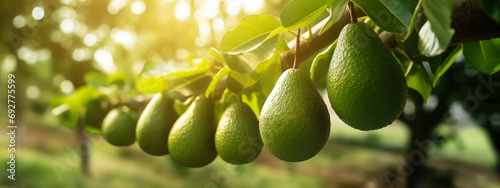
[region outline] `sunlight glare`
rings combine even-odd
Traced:
[[[137,0],[139,1],[134,1],[131,6],[131,10],[133,14],[138,15],[140,15],[144,13],[146,9],[146,5],[143,1]]]
[[[60,88],[62,92],[67,94],[72,92],[74,88],[73,84],[72,82],[68,80],[65,80],[61,82],[60,87]]]
[[[116,43],[121,44],[127,48],[131,49],[132,48],[133,48],[136,42],[136,37],[134,33],[134,32],[131,31],[121,30],[117,28],[113,28],[111,32],[111,36]]]
[[[40,7],[35,7],[32,12],[32,15],[35,20],[41,20],[44,16],[45,14],[44,9],[43,9]]]
[[[116,67],[113,61],[113,57],[110,52],[106,51],[108,50],[98,49],[94,54],[94,58],[98,63],[99,67],[109,74],[114,72],[116,69]]]
[[[18,16],[14,17],[13,22],[13,26],[18,29],[24,27],[26,24],[26,18],[22,15],[16,15]]]
[[[191,8],[188,2],[187,2],[183,0],[177,2],[175,8],[175,16],[178,20],[183,21],[187,20],[190,16],[191,12]]]
[[[220,33],[221,32],[224,30],[225,26],[224,20],[220,18],[217,18],[212,21],[212,26],[215,31]]]
[[[243,1],[243,9],[246,14],[255,14],[260,10],[261,10],[264,4],[263,0],[254,0],[250,1],[246,0],[248,1]]]
[[[17,60],[15,56],[8,54],[4,57],[4,59],[2,65],[2,71],[7,72],[12,72],[16,70],[17,66]]]
[[[30,85],[32,86],[30,86],[26,89],[26,93],[27,97],[31,99],[35,99],[39,97],[40,93],[40,89],[36,86]]]
[[[107,8],[108,12],[113,15],[118,13],[118,11],[124,7],[127,3],[127,1],[125,0],[113,0],[108,4]]]
[[[97,38],[95,34],[89,33],[85,35],[84,39],[84,43],[85,45],[90,47],[95,45],[97,41]]]
[[[65,33],[70,33],[74,31],[75,27],[75,23],[72,19],[66,18],[65,20],[64,18],[60,24],[60,28],[62,32],[63,31]]]

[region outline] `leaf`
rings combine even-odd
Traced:
[[[234,28],[226,33],[222,39],[221,44],[221,48],[223,52],[239,53],[249,51],[255,48],[265,41],[271,33],[279,27],[281,26],[278,20],[272,16],[268,15],[261,15],[259,16],[248,16],[243,20]]]
[[[455,31],[449,27],[451,27],[451,16],[452,12],[453,0],[423,0],[422,5],[424,9],[424,12],[428,20],[422,27],[419,33],[420,38],[419,47],[420,52],[424,55],[430,57],[438,55],[442,53],[447,49],[452,37]]]
[[[75,127],[77,123],[78,119],[79,112],[78,109],[79,109],[69,98],[63,97],[57,97],[52,100],[51,105],[51,114],[57,117],[62,124],[71,128]]]
[[[405,1],[397,0],[380,0],[389,10],[396,18],[408,28],[410,28],[411,22],[418,3],[419,3],[419,0],[403,0]]]
[[[311,78],[317,87],[321,87],[322,88],[326,87],[326,79],[333,54],[337,44],[337,40],[335,40],[328,48],[318,54],[314,59],[311,66],[310,73]]]
[[[223,55],[226,62],[230,69],[241,74],[247,74],[255,70],[255,69],[259,63],[267,60],[272,57],[276,50],[278,37],[276,36],[265,42],[258,47],[249,52],[245,52],[237,54],[224,53]]]
[[[292,0],[284,7],[280,14],[281,25],[285,28],[290,29],[298,29],[311,23],[319,17],[327,7],[327,0]]]
[[[324,25],[318,34],[319,35],[323,34],[326,31],[340,19],[345,11],[346,11],[346,7],[349,0],[327,0],[328,2],[327,11],[330,13],[328,22]]]
[[[237,94],[241,94],[247,83],[248,79],[243,75],[237,72],[231,71],[228,75],[226,83],[228,89],[234,93]]]
[[[495,20],[500,23],[500,1],[496,0],[479,0],[479,4],[488,15]]]
[[[484,73],[488,74],[492,74],[500,70],[500,39],[496,38],[498,39],[485,40],[473,43],[463,43],[463,53],[468,63],[473,67],[478,70]]]
[[[209,54],[211,58],[215,60],[224,65],[227,65],[227,63],[226,63],[224,58],[222,54],[222,52],[220,52],[216,49],[212,47],[212,48],[209,49]]]
[[[409,72],[406,77],[407,81],[408,87],[413,89],[420,93],[424,101],[426,103],[432,91],[432,86],[430,78],[428,73],[422,63],[418,61],[415,61],[409,65]]]
[[[412,34],[416,29],[415,28],[416,21],[418,17],[422,4],[422,0],[419,0],[416,7],[415,8],[413,14],[408,30],[408,32],[403,40],[404,41],[406,41]]]
[[[263,94],[267,97],[271,92],[280,76],[282,72],[281,69],[281,57],[278,55],[276,55],[268,61],[266,63],[260,76],[260,83]]]
[[[101,87],[107,87],[108,85],[107,80],[107,76],[102,73],[98,72],[89,72],[84,75],[85,84],[90,85],[96,88]]]
[[[421,56],[419,49],[419,34],[416,32],[411,32],[411,34],[410,36],[406,36],[406,39],[403,40],[400,35],[396,35],[396,40],[399,46],[401,46],[410,59],[413,59],[419,56]]]
[[[227,66],[222,69],[214,76],[207,89],[205,93],[206,98],[211,98],[211,97],[215,90],[218,83],[224,76],[228,75],[231,71],[231,69]]]
[[[437,69],[434,74],[433,82],[433,86],[434,88],[436,84],[440,77],[451,67],[455,60],[457,56],[461,53],[462,53],[462,45],[457,46],[452,48],[450,53],[446,55],[446,57],[439,67]]]
[[[173,71],[168,67],[167,63],[157,60],[151,60],[146,62],[140,74],[137,76],[136,81],[136,86],[138,90],[139,91],[143,93],[157,93],[163,91],[165,88],[165,82],[162,76],[167,73]]]
[[[365,12],[378,26],[384,30],[391,32],[403,33],[407,31],[407,27],[403,21],[402,21],[389,9],[379,0],[352,0],[355,4]]]

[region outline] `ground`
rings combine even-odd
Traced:
[[[83,187],[119,187],[123,188],[132,187],[301,187],[377,188],[389,186],[384,175],[390,172],[395,173],[402,164],[401,158],[404,158],[408,134],[406,127],[397,123],[379,131],[365,132],[358,131],[343,125],[333,125],[331,138],[322,151],[315,157],[304,162],[292,163],[280,161],[264,149],[256,161],[246,165],[238,166],[227,164],[218,157],[215,161],[206,167],[193,169],[183,167],[175,163],[169,156],[155,157],[146,154],[135,144],[129,147],[114,147],[98,136],[92,136],[88,143],[91,149],[90,168],[90,177],[81,174],[79,158],[76,148],[79,144],[74,130],[58,124],[42,124],[50,121],[38,120],[24,123],[20,131],[17,168],[17,187]],[[440,147],[432,146],[431,157],[426,165],[429,169],[426,177],[432,187],[492,187],[500,187],[500,181],[497,174],[492,171],[497,158],[483,130],[476,126],[460,128],[455,139],[445,143]],[[0,183],[4,187],[14,187],[14,183],[3,176]],[[7,150],[1,150],[0,156],[3,162],[7,160]],[[1,143],[7,143],[6,137],[1,137]],[[400,182],[396,187],[403,187]]]

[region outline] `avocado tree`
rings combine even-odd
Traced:
[[[76,64],[71,70],[79,74],[67,73],[67,77],[74,77],[76,90],[67,95],[56,98],[52,101],[52,113],[58,116],[62,123],[70,127],[80,127],[93,134],[104,134],[106,139],[117,145],[129,145],[128,140],[119,140],[126,135],[134,135],[124,128],[135,130],[135,138],[143,150],[152,155],[162,155],[171,154],[174,160],[186,166],[199,167],[210,163],[218,153],[228,163],[243,164],[255,159],[264,144],[278,158],[288,161],[302,161],[314,156],[324,146],[330,130],[329,117],[334,115],[325,113],[325,103],[331,103],[333,108],[342,120],[354,128],[367,131],[384,127],[398,118],[408,124],[412,135],[409,145],[408,166],[416,166],[411,163],[412,151],[423,150],[415,141],[424,141],[431,138],[433,130],[441,121],[449,106],[447,91],[443,89],[454,84],[452,79],[442,79],[454,64],[456,58],[461,52],[473,68],[487,74],[493,74],[500,69],[500,38],[500,4],[493,0],[414,0],[406,1],[384,0],[292,0],[280,8],[279,16],[264,14],[245,17],[220,38],[215,38],[221,45],[187,56],[183,59],[152,58],[142,65],[140,74],[132,76],[126,73],[115,73],[111,71],[102,73],[88,72],[94,69],[88,64]],[[416,187],[422,165],[417,165],[414,171],[387,175],[389,185],[406,181],[410,187]],[[423,112],[423,106],[432,94],[438,96],[439,102],[432,112]],[[415,105],[415,113],[410,117],[401,114],[407,98]],[[238,127],[245,123],[253,127],[245,131],[247,136],[236,136],[240,131],[222,127],[229,124]],[[105,61],[111,54],[102,49],[94,54],[96,60]],[[132,125],[115,127],[124,117],[138,123],[134,129]],[[329,101],[320,101],[317,89],[328,89]],[[233,105],[246,105],[252,111],[234,110]],[[117,51],[115,56],[131,57],[126,51]],[[101,17],[106,11],[91,15],[89,19]],[[241,114],[246,114],[243,122],[234,122]],[[305,147],[290,147],[294,140]],[[184,28],[176,28],[178,36],[182,34]],[[426,155],[418,156],[423,165]],[[65,62],[69,58],[62,56],[59,62]],[[256,124],[251,114],[261,121]],[[289,129],[277,125],[292,125]],[[134,112],[141,113],[139,118],[134,116]],[[11,40],[16,39],[16,35],[9,35]],[[148,54],[147,49],[137,53]],[[84,71],[77,71],[79,67],[85,67]],[[306,140],[303,135],[314,138]],[[93,62],[90,58],[81,61]],[[370,109],[365,111],[352,109]],[[243,152],[246,156],[237,156]]]

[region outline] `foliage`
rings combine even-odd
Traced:
[[[258,116],[263,104],[284,69],[289,68],[281,66],[281,56],[292,52],[288,45],[297,29],[308,30],[322,19],[327,20],[318,34],[323,33],[339,20],[346,10],[347,0],[291,0],[282,10],[278,17],[266,14],[250,16],[243,19],[232,29],[226,32],[220,42],[220,49],[212,48],[206,51],[207,57],[193,55],[181,60],[149,60],[135,80],[135,85],[139,93],[157,93],[166,90],[169,96],[181,101],[202,94],[209,98],[217,100],[216,108],[223,108],[232,102],[240,95],[242,101],[248,104]],[[449,46],[454,30],[450,28],[453,0],[414,0],[406,1],[384,0],[377,1],[367,0],[352,0],[368,17],[367,22],[380,33],[384,32],[395,33],[397,42],[405,53],[392,52],[406,74],[409,87],[419,92],[426,102],[432,92],[433,88],[438,86],[439,80],[453,64],[458,55],[462,52],[473,67],[485,73],[492,74],[500,69],[500,63],[497,51],[500,47],[499,39],[495,39],[454,46]],[[88,75],[87,85],[80,88],[70,97],[56,98],[52,104],[54,114],[59,115],[62,122],[70,127],[74,127],[80,108],[96,94],[103,91],[99,88],[111,86],[120,76]],[[333,42],[329,47],[314,55],[314,59],[309,73],[318,88],[325,87],[326,68],[337,43]],[[415,28],[418,14],[425,14],[428,19],[420,28]],[[497,20],[498,10],[485,7],[487,13]],[[483,0],[482,5],[492,4],[492,1]],[[126,97],[134,98],[138,92]],[[218,117],[224,110],[218,109]],[[306,34],[311,41],[310,34]]]

